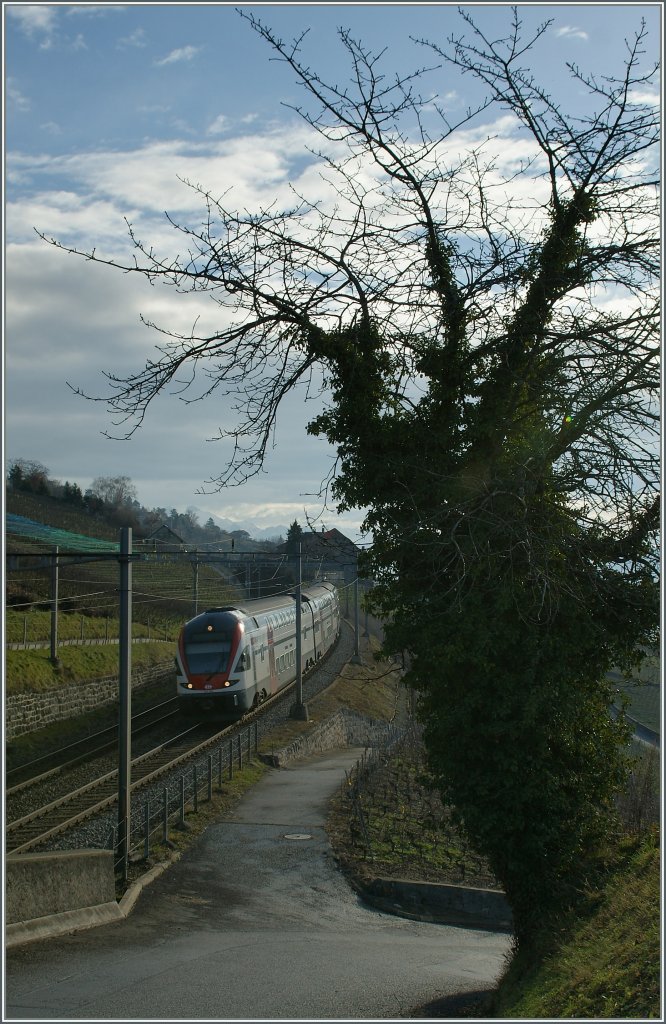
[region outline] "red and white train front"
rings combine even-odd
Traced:
[[[197,616],[185,624],[180,634],[176,659],[177,669],[177,691],[182,710],[188,710],[196,705],[200,711],[245,712],[253,705],[256,688],[247,684],[252,682],[252,661],[249,644],[246,644],[244,614],[237,609],[213,609]]]

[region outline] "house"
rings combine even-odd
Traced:
[[[360,550],[357,545],[335,528],[327,531],[322,528],[321,532],[303,531],[299,537],[289,540],[279,549],[292,556],[296,556],[300,542],[303,578],[321,578],[325,576],[333,581],[337,580],[341,583],[350,583],[357,577],[357,563]]]
[[[164,551],[172,552],[175,550],[182,551],[186,551],[185,540],[163,523],[149,535],[143,539],[141,543],[145,550],[151,550],[155,553],[165,552]]]

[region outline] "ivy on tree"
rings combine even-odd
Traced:
[[[297,388],[322,406],[308,428],[337,447],[332,479],[321,483],[340,509],[367,508],[365,527],[371,539],[364,570],[376,580],[372,606],[385,620],[385,650],[405,654],[436,782],[479,850],[487,856],[513,907],[517,940],[528,941],[542,915],[575,899],[589,860],[612,820],[613,798],[626,775],[626,724],[609,714],[615,695],[604,676],[612,665],[632,663],[655,634],[657,621],[659,246],[656,150],[659,124],[656,107],[644,99],[657,71],[643,63],[644,26],[639,26],[621,67],[599,79],[570,66],[580,96],[577,110],[568,113],[524,67],[529,57],[539,60],[549,22],[525,39],[517,9],[503,39],[493,40],[465,13],[460,37],[419,43],[434,62],[402,77],[385,72],[386,55],[377,56],[343,30],[339,40],[351,69],[347,87],[326,82],[301,59],[304,36],[287,45],[251,14],[240,13],[303,86],[306,99],[296,110],[312,130],[322,189],[309,197],[293,191],[292,207],[237,211],[204,186],[192,185],[206,210],[202,227],[177,224],[186,256],[163,259],[128,227],[134,254],[125,266],[91,251],[80,255],[185,290],[202,292],[231,312],[212,336],[165,331],[155,358],[129,378],[107,374],[110,390],[102,397],[131,436],[154,398],[174,382],[184,402],[218,394],[235,399],[238,421],[223,437],[232,445],[213,485],[240,484],[261,469],[281,401]],[[482,83],[486,97],[452,124],[431,94],[443,67]],[[507,117],[524,156],[501,161],[491,138],[457,144],[494,115]],[[187,389],[177,383],[185,365],[192,371]]]

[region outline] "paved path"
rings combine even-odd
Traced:
[[[85,932],[9,950],[6,955],[5,1020],[88,1019],[226,1020],[399,1018],[446,995],[491,988],[511,942],[507,935],[416,922],[381,913],[363,905],[335,866],[324,828],[327,801],[361,752],[346,750],[314,757],[281,770],[273,770],[244,797],[233,818],[211,826],[180,860],[146,889],[127,920]]]

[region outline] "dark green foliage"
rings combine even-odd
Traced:
[[[109,405],[122,422],[141,423],[151,400],[191,362],[192,378],[206,361],[205,395],[222,385],[239,415],[230,432],[234,453],[216,481],[221,486],[242,482],[261,469],[281,401],[299,384],[312,388],[314,367],[325,380],[326,401],[308,429],[336,446],[337,460],[330,490],[340,510],[363,508],[371,544],[364,571],[376,581],[372,609],[386,620],[386,654],[404,654],[425,727],[431,771],[513,902],[518,937],[529,939],[540,911],[573,901],[584,882],[589,858],[610,823],[613,796],[625,776],[625,728],[609,716],[614,695],[604,677],[610,666],[637,663],[658,622],[659,207],[656,150],[660,125],[656,106],[643,100],[656,72],[643,66],[645,27],[627,44],[625,66],[598,81],[570,65],[578,106],[568,113],[540,87],[526,65],[548,28],[547,22],[525,40],[517,7],[507,33],[493,41],[461,10],[470,37],[426,44],[452,73],[474,76],[487,96],[456,125],[433,125],[423,69],[405,77],[386,75],[378,58],[343,30],[339,36],[351,65],[350,86],[327,84],[300,59],[302,38],[287,46],[251,14],[240,12],[302,84],[309,103],[297,111],[319,137],[333,202],[299,196],[293,210],[236,211],[195,186],[207,210],[206,228],[178,225],[188,256],[168,262],[131,234],[135,259],[119,269],[212,293],[214,302],[228,301],[232,316],[212,337],[161,339],[158,358],[124,380],[110,375]],[[492,110],[509,120],[529,157],[505,162],[480,144],[458,156],[457,129],[473,127]]]

